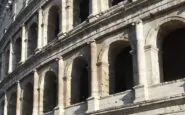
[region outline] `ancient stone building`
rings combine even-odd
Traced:
[[[97,115],[185,115],[185,16],[185,0],[0,0],[0,115]]]

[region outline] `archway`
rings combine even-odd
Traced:
[[[6,114],[11,115],[16,115],[16,105],[17,95],[15,91],[14,93],[12,93],[8,102],[8,113]]]
[[[73,19],[74,25],[75,26],[84,21],[88,18],[90,12],[89,9],[90,11],[89,4],[89,0],[74,0],[74,10],[73,8],[74,15],[74,19],[73,17],[74,21]]]
[[[131,48],[129,44],[129,42],[123,41],[117,41],[110,44],[110,45],[108,53],[109,71],[109,94],[119,93],[120,92],[130,89],[134,86],[133,75],[133,68],[132,55],[130,53]]]
[[[25,115],[32,115],[33,109],[33,85],[30,83],[28,83],[25,87],[23,91],[23,99],[22,110],[22,114]]]
[[[77,57],[79,58],[74,59],[72,67],[71,84],[71,104],[73,104],[81,102],[86,100],[90,95],[90,80],[89,75],[88,64],[86,60],[82,57]]]
[[[44,112],[48,112],[51,111],[57,106],[58,102],[58,79],[54,72],[50,71],[46,72],[44,80],[44,103],[43,101],[44,105],[43,107],[44,111]]]
[[[33,23],[28,30],[28,42],[27,51],[27,55],[28,57],[32,55],[34,55],[35,51],[37,47],[38,37],[38,27],[37,23]]]
[[[185,25],[184,23],[180,21],[174,20],[161,25],[158,35],[158,40],[157,45],[160,51],[159,56],[161,71],[161,72],[163,75],[163,81],[170,81],[179,79],[184,78],[185,74],[184,67],[185,69],[185,51],[184,44],[183,44],[185,41]]]
[[[9,69],[9,64],[10,54],[10,50],[8,49],[5,53],[5,68],[4,66],[5,75],[8,75]]]
[[[48,35],[48,42],[47,40],[48,43],[52,41],[53,40],[57,39],[57,36],[60,30],[60,21],[59,23],[60,19],[59,10],[58,6],[52,6],[49,11],[48,22],[48,33],[47,31]]]
[[[15,41],[14,48],[14,57],[15,67],[17,67],[19,62],[21,61],[21,57],[22,45],[22,39],[20,37],[16,39],[18,40]]]
[[[4,101],[5,100],[3,100],[0,105],[0,115],[4,115],[4,103],[5,105]]]

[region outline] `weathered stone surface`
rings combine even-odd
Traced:
[[[26,0],[25,4],[20,0],[12,5],[16,7],[12,10],[0,10],[0,16],[4,16],[0,21],[0,73],[1,80],[0,85],[0,114],[5,115],[79,115],[87,114],[90,115],[154,115],[160,114],[173,115],[185,115],[185,104],[184,100],[185,96],[185,80],[184,75],[185,51],[183,38],[185,37],[185,9],[184,11],[185,0],[93,0],[86,1],[68,0]],[[88,5],[82,8],[84,4]],[[87,7],[87,11],[83,10]]]

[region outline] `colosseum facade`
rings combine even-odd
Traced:
[[[185,0],[1,0],[0,3],[0,115],[185,115],[185,16]]]

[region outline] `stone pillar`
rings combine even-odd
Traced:
[[[44,107],[43,109],[44,105],[44,79],[38,81],[40,81],[39,87],[40,86],[38,90],[39,90],[39,115],[43,115],[43,111]],[[37,74],[35,75],[33,76],[39,76],[38,72],[34,74]],[[41,77],[42,77],[42,76],[41,75]]]
[[[151,45],[147,45],[149,46],[145,46],[146,58],[147,58],[146,62],[147,68],[147,73],[146,75],[151,77],[147,77],[147,84],[150,85],[157,84],[161,83],[161,82],[163,79],[163,67],[159,65],[163,62],[160,62],[161,60],[159,56],[161,55],[159,54],[163,52],[159,52],[159,50],[153,46]]]
[[[146,70],[145,56],[144,45],[145,41],[143,33],[143,24],[141,20],[139,20],[136,24],[136,43],[137,41],[136,46],[137,59],[138,75],[138,81],[140,86],[143,86],[144,84],[144,91],[143,93],[145,94],[141,94],[141,92],[137,92],[140,90],[137,91],[136,89],[135,94],[136,99],[137,101],[137,97],[141,97],[142,99],[141,95],[145,95],[145,98],[148,99],[148,89],[147,85]]]
[[[99,80],[97,74],[97,65],[96,67],[97,59],[97,49],[96,42],[94,41],[90,43],[91,55],[91,96],[88,100],[88,112],[90,112],[95,111],[99,109],[99,96],[100,98],[99,91],[100,91],[99,86]]]
[[[43,15],[42,19],[43,17],[42,30],[42,47],[46,46],[47,45],[48,37],[48,31],[47,33],[48,29],[48,14],[49,16],[48,12],[43,12]]]
[[[61,12],[61,22],[62,20],[61,25],[61,29],[63,33],[65,33],[67,28],[67,8],[68,10],[66,0],[62,0],[61,5],[61,9],[62,7]]]
[[[109,0],[90,0],[91,4],[90,2],[91,15],[95,15],[108,9],[109,7]]]
[[[0,62],[1,65],[0,66],[1,66],[0,71],[0,81],[4,80],[3,79],[3,66],[4,68],[3,64],[4,60],[3,59],[4,55],[3,57],[3,51],[0,57],[1,61],[0,59],[1,64]]]
[[[42,9],[41,7],[38,12],[38,43],[37,41],[38,45],[37,43],[37,48],[39,51],[42,47],[42,30],[43,18],[42,20],[43,16]]]
[[[11,39],[10,45],[10,49],[9,52],[10,50],[9,59],[9,64],[8,73],[11,73],[13,70],[13,56],[14,58],[13,53],[13,41]]]
[[[4,106],[4,115],[8,115],[8,103],[7,94],[5,93]]]
[[[65,101],[64,96],[65,98],[64,85],[64,81],[63,83],[64,75],[64,68],[63,59],[61,58],[56,59],[58,60],[58,101],[59,115],[64,115],[64,105]]]
[[[61,20],[62,20],[61,24],[62,26],[61,27],[62,33],[66,33],[67,32],[73,28],[73,16],[74,18],[73,13],[73,0],[62,0],[61,4],[62,2],[62,10],[61,14],[62,12],[61,16],[62,14]]]
[[[2,52],[2,66],[1,73],[2,79],[4,79],[6,75],[5,72],[6,71],[5,68],[6,64],[5,66],[6,61],[5,52]]]
[[[22,108],[21,110],[22,102],[21,88],[19,80],[17,83],[17,97],[16,110],[16,115],[21,115],[22,114],[21,112]]]
[[[138,70],[139,84],[143,84],[142,85],[145,83],[146,79],[146,74],[145,76],[146,71],[145,62],[145,56],[144,45],[145,41],[144,40],[143,29],[143,25],[142,21],[138,21],[136,25],[136,33],[137,49],[137,56]]]
[[[39,76],[36,69],[35,71],[34,69],[34,84],[33,88],[34,86],[33,91],[33,111],[32,115],[39,115]]]
[[[21,55],[21,63],[24,63],[26,59],[27,53],[27,43],[26,30],[25,25],[23,25],[22,28],[22,48],[21,52],[22,50]]]

